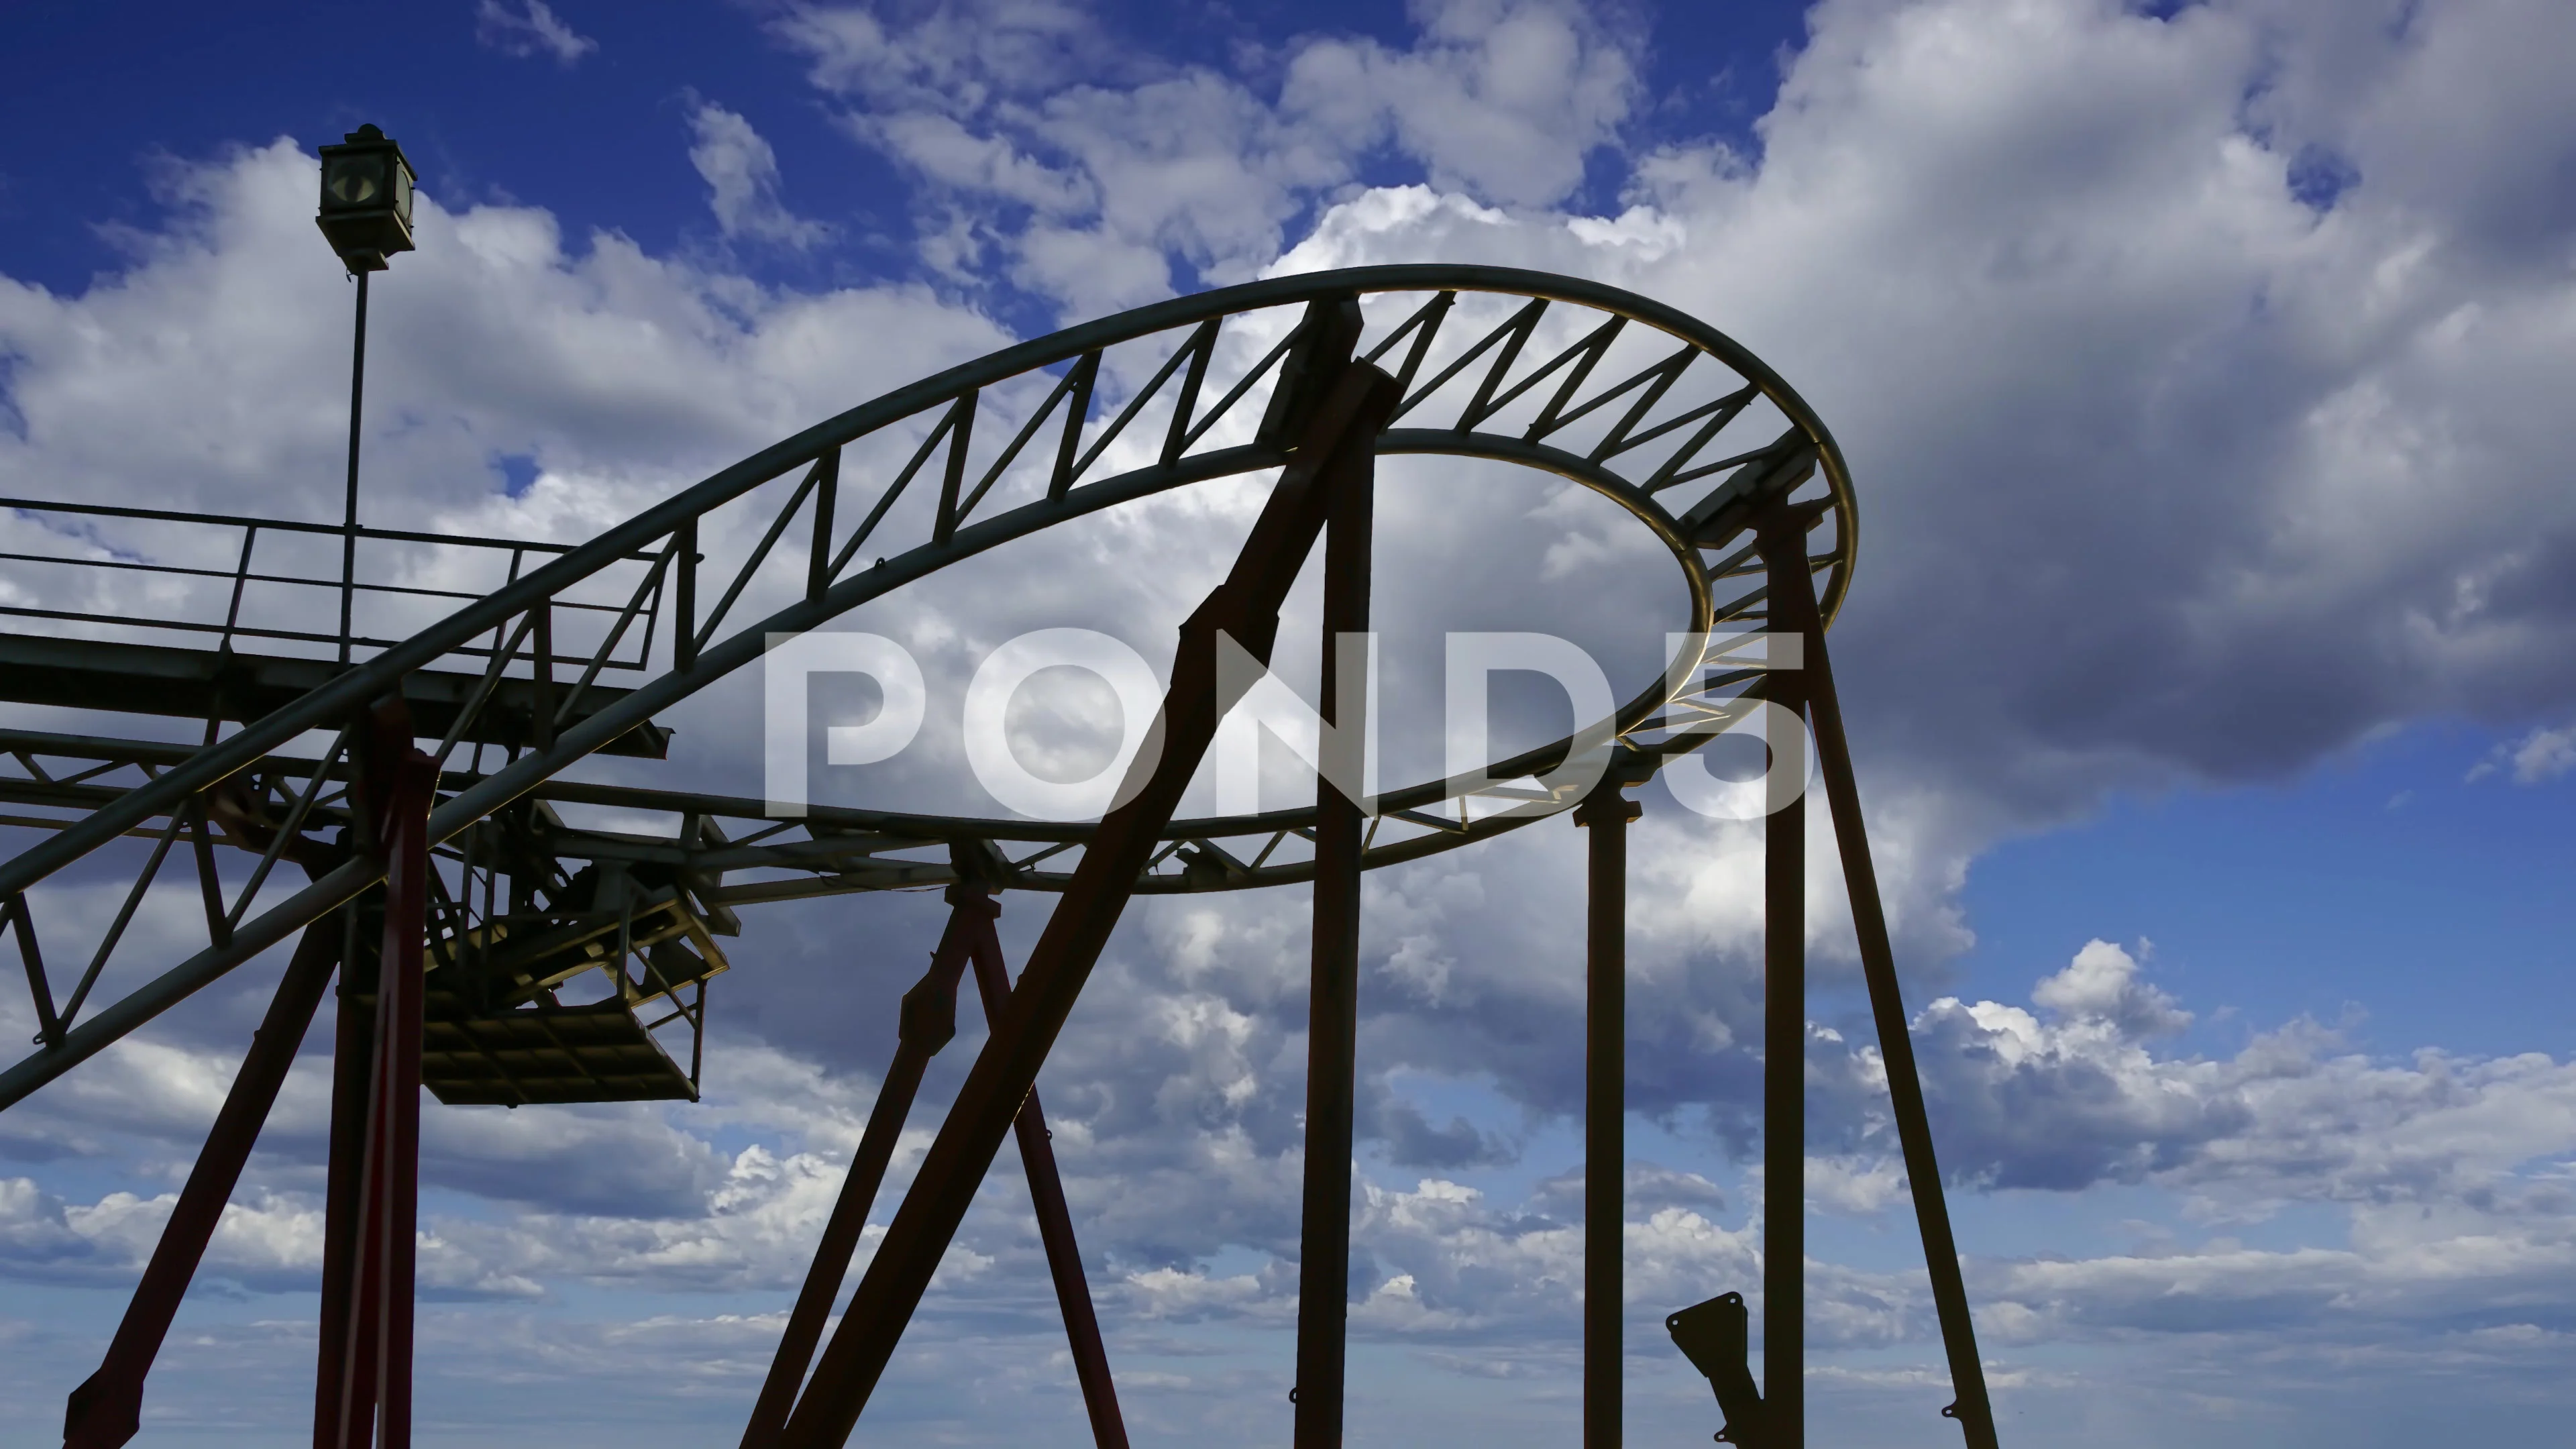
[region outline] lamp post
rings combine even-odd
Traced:
[[[423,936],[418,835],[434,790],[417,776],[427,759],[410,748],[408,717],[398,705],[375,720],[381,734],[366,772],[381,786],[380,848],[390,863],[406,838],[411,869],[389,865],[373,1024],[343,977],[338,1016],[316,1397],[315,1444],[409,1446],[411,1421],[412,1241],[415,1232],[420,1031],[418,984]],[[351,664],[363,374],[370,275],[388,268],[389,255],[414,249],[410,227],[416,175],[397,144],[371,123],[322,148],[317,226],[357,283],[340,593],[339,663]],[[343,971],[356,965],[357,904],[346,906]]]
[[[390,254],[412,250],[411,215],[416,176],[398,144],[371,123],[345,135],[343,144],[320,147],[321,191],[317,224],[357,284],[343,543],[339,663],[349,664],[351,652],[361,415],[369,274],[387,269]]]

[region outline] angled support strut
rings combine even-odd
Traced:
[[[902,998],[897,1052],[886,1074],[742,1441],[743,1449],[760,1449],[775,1444],[791,1413],[929,1061],[955,1034],[956,992],[979,926],[987,932],[998,907],[979,887],[960,884],[946,892],[953,911],[926,973]]]
[[[145,1380],[342,955],[340,923],[326,918],[307,927],[161,1236],[100,1369],[70,1394],[64,1429],[65,1449],[115,1449],[136,1435]]]
[[[845,1443],[1063,1025],[1227,710],[1236,700],[1218,697],[1217,636],[1232,635],[1254,659],[1267,662],[1275,638],[1281,604],[1323,527],[1328,493],[1319,476],[1352,451],[1367,451],[1398,400],[1394,380],[1370,365],[1342,363],[1316,405],[1232,572],[1184,625],[1161,715],[1131,769],[1127,802],[1103,819],[1036,946],[1006,1014],[996,1025],[893,1220],[783,1437],[795,1449],[833,1449]],[[1320,302],[1312,358],[1346,360],[1360,323],[1356,301]]]
[[[1904,1165],[1921,1235],[1955,1399],[1942,1413],[1960,1422],[1969,1449],[1997,1449],[1997,1437],[1906,1016],[1821,621],[1802,541],[1814,517],[1797,508],[1782,508],[1762,534],[1775,628],[1804,638],[1803,684],[1876,1028],[1880,1039]]]
[[[897,1053],[885,1079],[741,1444],[747,1449],[774,1445],[788,1420],[929,1061],[955,1034],[956,996],[962,973],[971,960],[989,1021],[1000,1019],[1012,989],[993,922],[1000,909],[971,862],[961,862],[961,882],[946,891],[952,914],[926,974],[902,999]],[[1038,1219],[1096,1441],[1102,1449],[1126,1449],[1128,1442],[1041,1109],[1033,1088],[1015,1124]]]
[[[1015,1139],[1024,1165],[1042,1241],[1097,1449],[1128,1449],[1128,1439],[1051,1142],[1036,1089],[1032,1086],[1014,1122]],[[988,1021],[998,1022],[1006,1010],[1013,989],[990,912],[974,921],[971,957]]]

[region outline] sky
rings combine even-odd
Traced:
[[[1835,430],[1860,495],[1863,547],[1833,648],[2004,1442],[2272,1446],[2553,1441],[2576,1404],[2576,1002],[2570,801],[2576,776],[2576,214],[2576,10],[2549,0],[1854,0],[1714,7],[1459,0],[1397,7],[677,4],[441,0],[408,6],[16,7],[0,26],[0,493],[336,520],[346,413],[348,286],[311,225],[315,146],[380,123],[420,170],[420,247],[374,283],[366,509],[379,525],[576,542],[812,421],[1013,341],[1162,297],[1270,275],[1399,260],[1500,262],[1592,277],[1681,307],[1763,356]],[[703,1104],[424,1112],[423,1441],[702,1444],[738,1430],[893,1045],[890,1008],[939,930],[934,897],[887,894],[753,915],[717,995]],[[1581,836],[1562,820],[1370,877],[1365,906],[1350,1441],[1563,1444],[1579,1432]],[[1286,1435],[1304,1050],[1303,893],[1140,902],[1040,1078],[1124,1403],[1140,1444]],[[1720,1417],[1659,1326],[1666,1311],[1760,1281],[1758,835],[1697,817],[1645,788],[1631,902],[1627,1387],[1634,1442],[1697,1442]],[[39,1443],[102,1349],[276,975],[258,963],[0,1117],[0,1443]],[[1948,1443],[1941,1355],[1822,824],[1810,927],[1810,1412],[1820,1444]],[[307,1415],[328,1063],[314,1033],[152,1380],[144,1443],[271,1443]],[[1005,1153],[859,1432],[885,1445],[1087,1442],[1016,1164]],[[870,606],[849,622],[907,640],[944,688],[1001,638],[1066,622],[1160,640],[1226,563],[1259,494],[1211,486]],[[1526,627],[1610,640],[1650,599],[1613,543],[1563,568],[1551,546],[1597,522],[1542,480],[1390,468],[1380,567],[1390,629]],[[601,777],[754,793],[753,738],[721,691],[677,710],[671,762],[600,764]],[[953,805],[973,784],[937,753],[842,781],[854,800]],[[875,1221],[882,1223],[982,1032],[972,1008],[932,1073]],[[131,950],[180,949],[193,903],[156,896]],[[103,921],[114,883],[49,883],[40,910]],[[1011,896],[1001,929],[1020,960],[1046,902]],[[1078,691],[1056,701],[1075,737],[1098,712]],[[13,603],[56,585],[0,574]]]

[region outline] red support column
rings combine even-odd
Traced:
[[[1088,1284],[1037,1091],[1032,1086],[1013,1125],[1051,1275],[1097,1449],[1128,1449],[1129,1443]],[[999,906],[985,901],[987,909],[975,919],[972,959],[988,1022],[1001,1019],[1013,990],[993,922]]]
[[[387,869],[372,1056],[354,1223],[354,1273],[340,1321],[323,1323],[323,1342],[340,1346],[336,1416],[327,1443],[338,1449],[409,1449],[424,955],[430,862],[426,830],[436,774],[429,757],[412,747],[407,717],[397,707],[377,714],[360,784],[365,816]]]
[[[333,1086],[317,1360],[314,1429],[314,1449],[335,1449],[340,1443],[340,1414],[353,1301],[358,1279],[358,1200],[366,1148],[366,1113],[374,1059],[373,1014],[360,1004],[360,987],[344,968],[336,1007]],[[353,905],[315,924],[312,930],[327,927],[342,937],[346,956],[355,957],[357,911]]]
[[[309,1026],[340,956],[340,923],[327,919],[307,927],[169,1219],[100,1369],[70,1394],[63,1433],[67,1449],[116,1449],[137,1433],[144,1382]]]

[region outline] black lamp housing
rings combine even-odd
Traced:
[[[317,224],[351,274],[385,270],[389,254],[415,249],[410,228],[415,176],[399,145],[370,123],[346,135],[343,144],[321,147],[321,195]]]

